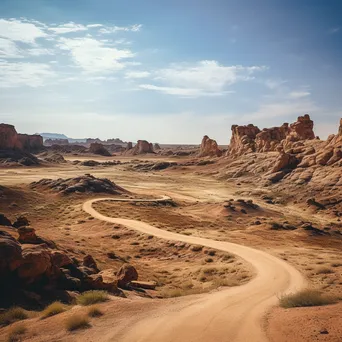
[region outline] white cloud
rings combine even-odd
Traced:
[[[94,28],[103,27],[103,25],[101,24],[90,24],[86,26],[89,28]]]
[[[54,27],[49,27],[48,30],[51,31],[52,31],[57,34],[64,34],[73,32],[84,31],[88,30],[89,29],[85,26],[81,24],[77,24],[73,22],[69,22],[69,23],[64,24]]]
[[[216,61],[209,61],[205,60],[199,62],[194,65],[182,64],[174,64],[169,68],[155,71],[155,75],[154,80],[161,83],[160,85],[145,84],[140,86],[141,88],[163,92],[170,95],[197,96],[223,95],[227,93],[226,87],[231,85],[240,81],[245,81],[253,79],[253,74],[266,69],[266,67],[260,66],[245,67],[240,65],[230,66],[222,66]]]
[[[284,84],[288,82],[286,80],[276,79],[268,79],[264,81],[264,84],[269,88],[273,90],[278,88],[282,86]]]
[[[0,87],[8,87],[25,86],[36,87],[43,86],[47,81],[56,76],[55,72],[51,69],[50,65],[39,63],[19,62],[21,63],[10,63],[4,60],[0,60]]]
[[[307,91],[293,91],[288,94],[288,97],[293,99],[297,99],[309,96],[311,95],[311,93]]]
[[[9,39],[15,41],[19,41],[25,43],[31,44],[35,44],[37,38],[42,38],[47,37],[47,34],[43,31],[42,27],[44,27],[43,24],[33,21],[29,22],[24,20],[8,19],[10,20],[4,19],[0,19],[0,37]]]
[[[137,32],[141,30],[142,26],[141,24],[134,24],[136,25],[126,26],[120,26],[106,27],[99,30],[100,33],[104,34],[115,33],[119,31],[132,32]]]
[[[172,95],[177,95],[183,97],[189,97],[210,96],[221,96],[225,94],[232,93],[235,91],[210,92],[202,91],[203,90],[192,88],[187,88],[171,87],[157,86],[149,84],[142,84],[138,86],[142,89],[150,90],[154,90],[165,94]]]
[[[145,78],[150,76],[150,72],[144,71],[129,71],[125,73],[125,78],[132,79],[136,79]]]
[[[134,54],[129,50],[118,49],[109,46],[104,42],[91,38],[75,38],[73,39],[61,38],[59,46],[62,50],[68,50],[76,64],[87,72],[93,73],[100,72],[111,72],[119,70],[125,67],[124,63],[120,61],[125,59],[134,57]]]
[[[21,58],[23,57],[21,52],[20,50],[14,42],[10,40],[2,38],[0,38],[0,58]]]

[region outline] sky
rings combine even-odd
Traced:
[[[142,139],[160,143],[199,144],[204,134],[223,144],[228,144],[233,124],[255,124],[260,128],[278,126],[285,122],[294,122],[299,115],[309,113],[314,121],[316,134],[323,138],[337,132],[339,119],[342,115],[342,1],[338,0],[159,0],[29,0],[0,0],[0,122],[15,124],[18,132],[32,134],[38,132],[62,133],[74,138],[97,137],[105,139],[118,137],[127,141]]]

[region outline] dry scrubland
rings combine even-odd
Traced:
[[[262,325],[270,341],[313,341],[336,342],[341,340],[342,247],[341,194],[341,167],[338,163],[340,139],[338,135],[325,142],[313,139],[311,119],[301,116],[293,126],[283,126],[262,131],[254,126],[234,126],[230,150],[231,155],[226,156],[212,139],[205,136],[199,152],[192,148],[188,151],[172,152],[162,149],[159,154],[135,155],[139,148],[154,148],[143,142],[119,156],[100,156],[80,151],[60,149],[58,156],[50,151],[41,156],[45,161],[40,166],[24,167],[7,163],[0,168],[0,211],[17,227],[1,226],[2,238],[14,248],[22,249],[24,264],[19,267],[23,281],[27,286],[12,303],[7,302],[0,314],[0,341],[85,341],[134,340],[131,334],[140,330],[157,341],[166,327],[162,318],[166,316],[171,330],[181,331],[188,340],[196,338],[190,334],[203,328],[202,322],[210,321],[202,337],[212,329],[218,333],[238,334],[240,325],[250,321],[234,321],[239,317],[253,316],[253,310],[240,311],[240,305],[229,309],[228,316],[233,310],[238,316],[225,317],[224,300],[238,301],[245,288],[258,281],[257,260],[255,266],[233,253],[192,243],[160,238],[131,229],[123,224],[102,221],[85,212],[83,206],[90,199],[109,197],[121,198],[132,202],[101,201],[93,204],[95,210],[106,217],[126,219],[191,238],[202,238],[252,247],[279,258],[279,270],[289,264],[295,267],[276,275],[270,286],[288,272],[299,279],[289,295],[266,293],[278,297]],[[37,255],[55,259],[59,267],[45,271],[43,278],[27,278],[28,265]],[[62,299],[57,292],[47,297],[37,292],[35,280],[44,287],[45,278],[62,277],[67,290]],[[178,322],[173,312],[196,318],[189,322]],[[28,219],[27,228],[20,228],[19,215]],[[163,329],[148,331],[158,322]],[[248,303],[259,299],[252,296],[245,301],[248,309]],[[163,201],[154,200],[166,195],[172,199]],[[219,341],[221,337],[213,332],[212,339]],[[3,291],[9,301],[10,289]],[[270,142],[268,135],[278,138]],[[229,327],[237,331],[219,330]],[[52,181],[40,180],[51,177]],[[49,247],[39,247],[43,243]]]

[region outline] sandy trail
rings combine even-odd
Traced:
[[[243,258],[253,266],[256,276],[247,284],[207,294],[180,298],[173,303],[167,303],[151,315],[147,313],[138,317],[129,327],[116,328],[113,332],[109,330],[105,334],[96,336],[96,341],[149,342],[234,342],[257,342],[268,341],[263,328],[263,318],[268,309],[277,302],[277,296],[285,292],[295,291],[305,286],[306,281],[299,271],[282,260],[262,251],[241,245],[175,233],[156,228],[144,222],[119,218],[113,218],[102,215],[92,207],[93,203],[103,201],[121,201],[121,199],[113,198],[99,198],[90,200],[84,203],[83,210],[95,218],[111,223],[120,224],[132,229],[164,239],[196,244],[235,254]],[[165,196],[159,200],[165,200],[169,198]]]

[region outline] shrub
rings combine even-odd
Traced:
[[[8,325],[16,321],[18,321],[23,320],[28,318],[28,316],[25,310],[19,307],[13,307],[8,310],[0,315],[0,325]]]
[[[280,299],[280,306],[284,308],[300,307],[319,306],[333,304],[337,302],[337,298],[335,297],[322,294],[320,291],[310,289],[306,289],[300,291],[296,293],[292,293],[287,295],[283,295]]]
[[[86,316],[78,315],[72,315],[74,316],[70,316],[65,322],[65,326],[68,331],[74,331],[80,329],[84,329],[90,327],[89,320]]]
[[[88,316],[91,317],[99,317],[103,315],[104,313],[97,307],[91,307],[88,312]]]
[[[317,269],[316,272],[318,274],[330,274],[335,272],[327,267],[321,267]]]
[[[61,303],[57,301],[55,302],[54,302],[44,309],[42,313],[42,319],[50,317],[66,311],[66,307]]]
[[[27,330],[26,326],[22,323],[16,325],[10,329],[7,340],[9,342],[16,342],[20,340],[20,336],[24,334]]]
[[[83,305],[85,306],[94,304],[104,302],[108,300],[108,293],[105,291],[95,290],[91,290],[93,291],[89,291],[85,292],[77,297],[77,304]]]

